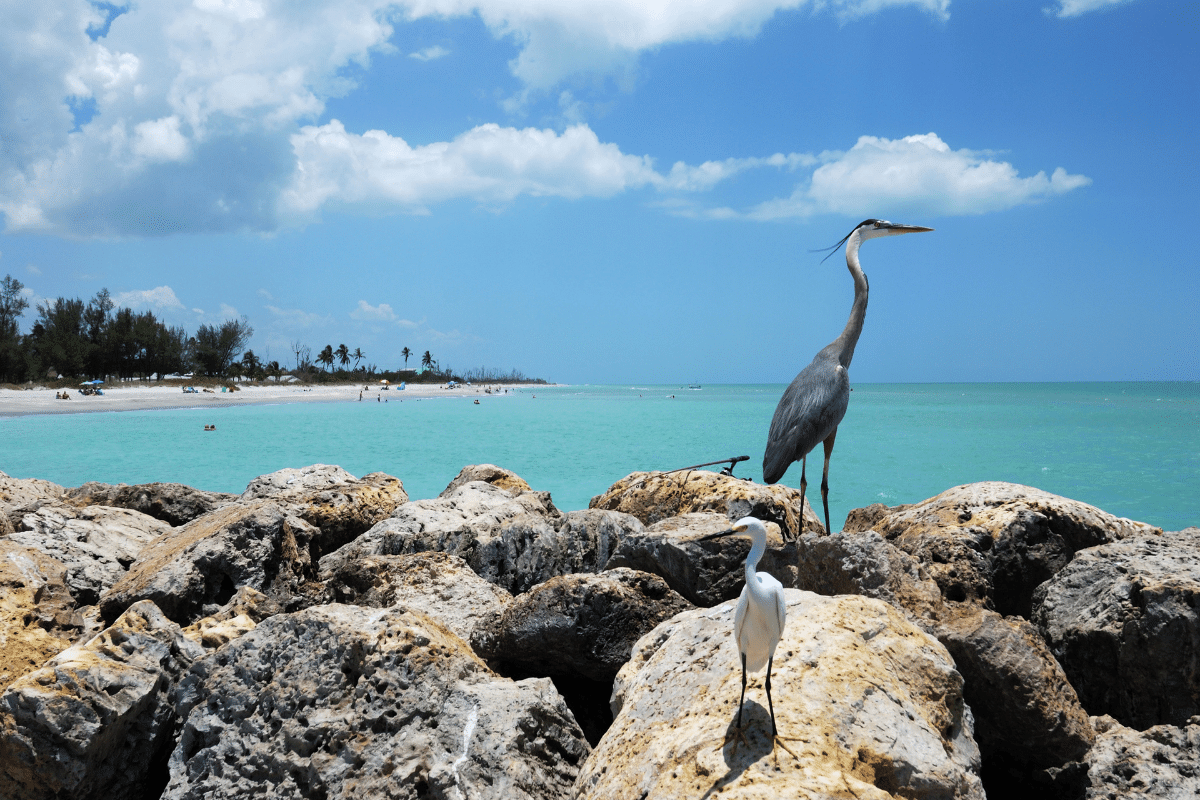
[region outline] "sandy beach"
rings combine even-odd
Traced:
[[[134,384],[106,386],[103,395],[83,396],[76,390],[69,390],[69,400],[57,399],[58,389],[40,387],[24,390],[0,389],[0,417],[8,417],[41,414],[58,414],[123,411],[309,402],[357,402],[362,392],[362,402],[398,401],[439,397],[512,397],[516,390],[535,391],[545,385],[521,385],[491,386],[492,393],[488,394],[486,385],[458,385],[450,389],[443,384],[410,384],[403,390],[393,387],[383,392],[376,384],[364,391],[364,384],[349,384],[326,386],[303,386],[294,384],[241,386],[236,392],[221,392],[218,387],[211,392],[185,393],[180,386]]]

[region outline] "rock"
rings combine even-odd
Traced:
[[[350,473],[336,465],[315,464],[301,468],[286,468],[253,479],[239,498],[242,502],[259,499],[287,500],[295,499],[313,492],[322,491],[353,482],[357,479]]]
[[[303,582],[315,578],[311,549],[320,532],[278,504],[265,499],[229,505],[172,530],[146,547],[124,577],[102,595],[99,606],[105,619],[113,619],[133,603],[142,599],[152,599],[169,618],[185,626],[214,612],[231,599],[238,588],[248,586],[265,593],[286,606]]]
[[[496,612],[488,624],[477,626],[470,640],[476,653],[503,671],[544,676],[574,675],[597,681],[611,681],[628,660],[633,644],[661,622],[693,606],[657,576],[622,568],[595,574],[579,574],[556,577],[523,594]]]
[[[739,657],[732,636],[733,604],[679,614],[638,640],[629,663],[619,672],[613,694],[615,722],[585,763],[576,784],[576,797],[589,800],[652,797],[658,800],[712,796],[743,798],[830,797],[983,798],[977,749],[971,735],[971,719],[962,697],[962,681],[945,649],[885,603],[857,596],[829,598],[787,588],[788,621],[775,658],[772,680],[775,715],[787,750],[772,744],[762,673],[750,677],[743,714],[745,744],[733,735],[740,687]]]
[[[884,601],[909,614],[911,620],[926,628],[946,613],[945,603],[937,585],[914,558],[885,540],[876,532],[852,533],[844,531],[827,536],[807,533],[799,540],[795,587],[823,595],[858,594]]]
[[[964,604],[945,615],[936,628],[937,639],[948,649],[965,682],[964,695],[976,721],[975,737],[986,762],[994,757],[1028,770],[1056,767],[1084,758],[1095,736],[1088,716],[1065,674],[1031,623]]]
[[[52,659],[46,666],[14,682],[0,697],[0,796],[33,800],[68,797],[119,800],[157,796],[149,771],[156,761],[161,764],[172,746],[174,680],[204,650],[190,640],[150,602],[144,601],[130,607],[110,628],[83,644],[72,646]]]
[[[380,608],[398,607],[426,614],[468,641],[478,622],[499,613],[513,598],[508,592],[477,575],[460,557],[444,553],[427,552],[403,555],[365,556],[358,560],[343,563],[339,570],[325,576],[330,602]]]
[[[0,659],[0,691],[17,679],[39,667],[48,659],[70,645],[79,625],[75,617],[75,602],[66,583],[66,568],[62,563],[35,549],[27,548],[5,538],[0,538]]]
[[[634,516],[647,526],[675,516],[696,512],[714,512],[723,514],[731,523],[745,516],[754,516],[765,522],[775,522],[789,539],[799,535],[802,512],[805,531],[824,532],[824,528],[806,499],[801,513],[800,491],[781,485],[767,486],[709,471],[700,470],[672,473],[650,472],[635,472],[614,484],[602,495],[592,498],[589,508],[620,511]]]
[[[1087,779],[1086,800],[1125,800],[1132,797],[1171,800],[1200,797],[1200,718],[1194,718],[1185,726],[1158,725],[1141,732],[1116,724],[1111,718],[1096,718],[1098,730],[1102,730],[1087,758]]]
[[[170,763],[170,779],[163,800],[205,797],[433,798],[566,798],[589,749],[567,707],[545,678],[515,682],[494,675],[462,640],[423,614],[396,609],[379,610],[334,604],[271,617],[249,633],[192,665],[176,710],[185,721]]]
[[[1184,531],[1134,538],[1086,549],[1077,553],[1070,564],[1036,591],[1034,620],[1077,691],[1085,709],[1094,714],[1109,714],[1131,728],[1142,729],[1161,724],[1182,725],[1192,716],[1200,713],[1200,540],[1200,529],[1190,528]]]
[[[956,487],[908,508],[883,516],[872,527],[896,546],[916,557],[936,582],[947,600],[978,602],[1005,615],[1030,616],[1032,592],[1069,562],[1073,554],[1080,549],[1133,536],[1159,532],[1149,525],[1113,516],[1093,507],[1029,487],[999,482],[985,482]]]
[[[108,484],[97,482],[87,482],[76,488],[66,490],[61,502],[80,508],[91,506],[104,506],[130,509],[165,522],[171,526],[180,526],[227,503],[237,500],[237,495],[199,490],[182,484],[158,482],[138,485]]]
[[[254,629],[259,622],[284,610],[279,604],[267,596],[248,586],[242,586],[231,599],[214,614],[203,618],[183,629],[183,634],[193,641],[199,643],[207,649],[214,649]]]
[[[98,506],[79,508],[56,502],[44,504],[35,511],[23,517],[23,530],[9,536],[11,540],[41,551],[63,563],[67,570],[67,583],[80,606],[95,604],[101,593],[123,577],[144,547],[171,529],[167,523],[136,511]]]
[[[532,489],[526,481],[511,471],[491,464],[466,465],[439,496],[444,498],[464,484],[475,481],[481,481],[496,486],[509,492],[515,496]]]
[[[346,564],[371,555],[393,555],[423,552],[444,552],[462,557],[477,574],[512,593],[520,593],[551,577],[580,569],[599,569],[602,565],[601,558],[614,549],[624,530],[641,530],[640,523],[626,515],[597,512],[573,512],[565,516],[556,510],[545,492],[527,492],[514,498],[508,491],[477,480],[460,486],[444,497],[408,503],[398,508],[394,515],[341,549],[321,559],[321,576],[335,574]]]
[[[871,531],[877,522],[890,514],[897,513],[911,508],[912,504],[903,504],[890,507],[879,502],[865,507],[851,510],[848,515],[842,533],[857,533]]]
[[[632,532],[624,536],[616,552],[606,565],[607,570],[623,567],[660,575],[671,588],[696,606],[711,606],[738,596],[744,583],[744,561],[750,549],[750,539],[743,537],[728,537],[708,542],[696,541],[701,536],[729,529],[730,523],[724,515],[713,512],[696,512],[665,519],[652,525],[642,533]],[[777,525],[768,522],[768,548],[757,569],[773,575],[786,587],[794,586],[796,579],[796,543],[783,541]]]
[[[35,511],[44,503],[58,500],[66,490],[61,486],[41,479],[16,479],[0,471],[0,535],[6,534],[21,530],[22,520],[25,514]]]

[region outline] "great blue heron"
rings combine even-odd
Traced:
[[[807,484],[805,476],[806,456],[819,442],[824,444],[824,464],[821,488],[826,530],[830,532],[828,497],[828,478],[829,462],[838,427],[847,409],[850,389],[848,370],[863,326],[868,299],[868,281],[859,264],[858,249],[865,240],[881,237],[934,230],[926,227],[896,224],[883,220],[867,219],[854,228],[850,233],[830,249],[835,252],[844,243],[846,247],[846,263],[854,281],[854,298],[848,321],[841,335],[817,354],[811,363],[798,374],[783,394],[772,419],[763,461],[763,478],[768,485],[778,482],[793,462],[801,461],[801,507]],[[803,534],[803,513],[799,527]]]
[[[767,670],[765,685],[772,723],[772,737],[778,737],[773,709],[770,678],[774,652],[781,637],[786,620],[786,607],[782,584],[770,574],[757,572],[757,564],[765,552],[767,532],[762,522],[756,518],[748,516],[741,519],[730,529],[700,537],[698,542],[729,535],[743,534],[751,536],[752,546],[745,562],[745,583],[736,608],[733,633],[739,651],[742,670],[742,680],[736,727],[740,735],[747,671],[756,672],[766,666]]]

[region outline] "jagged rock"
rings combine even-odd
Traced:
[[[506,672],[540,675],[578,675],[594,681],[611,681],[629,658],[633,643],[661,622],[693,606],[657,576],[622,568],[595,574],[579,574],[556,577],[519,596],[494,614],[487,624],[477,626],[470,640],[477,654]]]
[[[478,481],[463,484],[444,497],[408,503],[398,508],[394,515],[339,550],[321,559],[321,575],[337,573],[346,563],[372,555],[393,555],[422,552],[444,552],[460,556],[483,578],[513,593],[520,593],[553,576],[581,569],[599,569],[602,555],[612,551],[623,530],[640,530],[640,523],[625,515],[579,512],[563,515],[553,506],[546,492],[526,492],[517,496],[490,484]]]
[[[1200,712],[1200,558],[1200,528],[1192,528],[1182,531],[1130,539],[1081,550],[1069,565],[1036,591],[1034,620],[1090,713],[1111,715],[1126,725],[1140,730],[1158,724],[1180,725]]]
[[[885,601],[910,615],[910,619],[925,627],[946,613],[946,605],[936,584],[914,558],[888,542],[875,532],[853,533],[844,531],[827,536],[806,533],[799,541],[795,587],[824,595],[859,594]]]
[[[152,599],[170,619],[185,625],[210,614],[231,599],[238,588],[245,586],[260,590],[286,606],[303,582],[315,577],[312,551],[320,531],[278,504],[268,500],[256,500],[223,507],[183,526],[173,529],[146,547],[125,575],[102,596],[99,606],[105,619],[113,619],[133,603],[142,599]]]
[[[946,600],[978,602],[1005,615],[1029,618],[1033,591],[1069,562],[1073,554],[1080,549],[1133,536],[1160,532],[1149,525],[1114,516],[1085,504],[1022,485],[998,482],[983,482],[956,487],[915,505],[877,519],[872,528],[918,560],[938,584]]]
[[[157,482],[137,485],[118,484],[114,485],[97,482],[87,482],[76,488],[66,490],[61,502],[80,508],[91,506],[104,506],[130,509],[165,522],[172,526],[180,526],[222,505],[237,500],[237,495],[199,490],[182,484]]]
[[[261,499],[284,500],[295,499],[313,492],[322,491],[353,482],[357,480],[351,473],[336,465],[315,464],[300,468],[285,468],[253,479],[238,499],[242,501]]]
[[[995,758],[1026,773],[1057,766],[1082,758],[1093,738],[1088,716],[1062,669],[1033,627],[1027,621],[986,611],[972,603],[944,602],[937,585],[914,559],[871,531],[820,536],[806,534],[799,542],[797,587],[824,595],[861,594],[884,601],[906,612],[911,620],[947,647],[964,679],[964,694],[975,718],[975,736],[986,763]]]
[[[52,659],[46,666],[14,682],[0,697],[0,796],[30,800],[66,798],[120,800],[158,796],[149,786],[151,765],[164,760],[172,745],[174,683],[180,673],[204,650],[183,636],[182,631],[147,600],[131,606],[110,628],[83,644],[72,646]]]
[[[1099,735],[1087,758],[1087,779],[1086,800],[1126,800],[1132,798],[1171,800],[1200,797],[1200,717],[1193,717],[1186,726],[1158,725],[1141,732],[1119,725],[1110,716],[1095,719]]]
[[[0,658],[0,691],[22,676],[41,666],[48,659],[70,645],[80,624],[75,618],[75,602],[66,583],[66,569],[64,565],[40,551],[22,546],[5,538],[0,538]]]
[[[912,504],[902,504],[890,507],[881,503],[876,503],[865,507],[851,510],[848,514],[842,533],[859,533],[873,530],[876,523],[890,514],[897,513],[911,508]]]
[[[775,522],[789,538],[799,535],[802,512],[805,531],[824,532],[824,528],[806,498],[801,512],[800,491],[781,485],[767,486],[709,471],[698,470],[672,473],[650,472],[635,472],[614,484],[602,495],[592,498],[589,508],[621,511],[632,515],[648,526],[672,517],[695,512],[714,512],[722,514],[731,522],[746,516],[754,516],[765,522]]]
[[[95,604],[101,593],[120,580],[145,546],[171,529],[167,523],[136,511],[102,506],[79,508],[56,502],[44,504],[35,511],[23,517],[23,530],[10,535],[11,540],[41,551],[63,563],[67,570],[67,583],[80,606]]]
[[[1084,757],[1095,738],[1091,723],[1071,684],[1033,625],[1023,619],[999,615],[967,603],[948,609],[933,632],[948,650],[965,681],[964,694],[976,721],[975,736],[985,760],[996,757],[1027,770],[1057,767]]]
[[[962,681],[945,649],[884,602],[856,596],[829,598],[787,588],[788,622],[775,656],[771,690],[780,735],[791,752],[773,744],[761,672],[750,679],[743,713],[744,743],[733,735],[740,688],[739,656],[732,636],[733,604],[681,613],[638,640],[629,663],[619,672],[612,697],[616,720],[581,769],[575,797],[588,800],[652,797],[659,800],[713,796],[744,798],[829,797],[984,798],[979,778],[979,754],[971,735],[970,713],[962,699]]]
[[[42,504],[58,500],[65,491],[64,487],[42,479],[16,479],[0,471],[0,536],[21,530],[23,515],[37,510]]]
[[[479,577],[460,557],[440,552],[427,552],[403,555],[366,556],[359,560],[344,562],[338,570],[324,576],[330,602],[380,608],[398,607],[425,613],[465,640],[469,639],[478,622],[501,611],[513,599],[509,592]]]
[[[184,684],[177,712],[186,720],[170,763],[170,780],[162,799],[259,796],[343,798],[566,798],[589,748],[570,713],[548,679],[513,681],[494,675],[462,640],[423,614],[397,609],[380,610],[334,604],[271,617],[250,632],[194,664]]]
[[[258,622],[283,611],[280,604],[249,586],[240,587],[232,598],[214,614],[203,618],[183,629],[184,635],[208,649],[214,649],[255,628]]]
[[[513,496],[532,490],[528,483],[514,472],[491,464],[466,465],[438,497],[445,497],[464,484],[475,481],[482,481],[493,485],[510,492]]]
[[[695,512],[666,519],[653,524],[642,533],[632,532],[624,536],[616,552],[607,564],[607,569],[624,567],[660,575],[671,588],[695,605],[708,607],[738,596],[744,583],[744,561],[750,549],[750,539],[743,537],[727,537],[707,542],[695,541],[701,536],[730,529],[729,520],[722,514],[711,512]],[[767,523],[768,547],[757,569],[773,575],[785,586],[796,586],[796,542],[784,542],[775,523]]]

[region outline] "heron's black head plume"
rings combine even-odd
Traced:
[[[820,263],[822,263],[830,257],[840,249],[855,231],[864,226],[874,224],[877,220],[871,218],[864,221],[856,225],[854,229],[833,246],[826,248],[820,248],[809,252],[822,252],[829,251]]]

